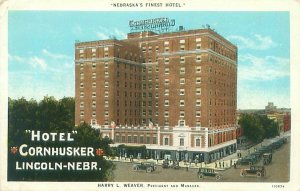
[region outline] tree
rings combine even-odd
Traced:
[[[256,143],[263,141],[263,139],[268,138],[274,137],[278,135],[279,135],[278,127],[278,123],[273,120],[269,119],[266,115],[250,114],[242,114],[240,120],[239,118],[239,123],[244,130],[244,134],[252,141]]]

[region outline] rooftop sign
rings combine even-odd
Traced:
[[[132,20],[129,21],[129,25],[131,32],[150,31],[162,33],[160,32],[167,32],[169,31],[171,27],[175,26],[175,19],[171,19],[164,17],[160,18],[150,19],[136,21]]]

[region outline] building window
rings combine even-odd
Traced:
[[[185,45],[180,45],[180,49],[181,51],[185,50]]]
[[[120,142],[118,133],[115,137],[115,142],[118,143]]]
[[[110,49],[108,47],[104,47],[104,51],[108,51]]]
[[[169,100],[165,100],[164,105],[168,107],[169,105]]]
[[[109,116],[109,112],[106,110],[104,113],[105,117],[108,117]]]
[[[109,76],[109,72],[107,71],[105,71],[104,75],[105,73],[105,77],[108,77]]]
[[[185,101],[184,100],[180,100],[180,106],[184,106],[185,105]]]
[[[181,64],[185,63],[185,57],[184,56],[180,56],[180,63],[183,63]]]
[[[180,84],[185,84],[185,78],[180,78]]]
[[[139,143],[144,143],[144,136],[141,135],[139,138]]]
[[[108,97],[109,95],[108,91],[105,91],[104,97]]]
[[[84,87],[84,83],[82,81],[80,84],[80,88],[83,88]]]
[[[198,147],[200,147],[200,139],[198,138],[196,138],[195,142],[195,146]]]
[[[169,41],[164,41],[164,45],[167,46],[169,45]]]
[[[82,71],[80,74],[80,79],[84,79],[84,75]]]
[[[81,54],[85,53],[84,52],[84,49],[80,49],[79,52]]]
[[[127,143],[131,143],[131,135],[128,135],[127,139]]]
[[[156,137],[152,137],[152,144],[157,144],[157,138]]]
[[[109,82],[106,81],[104,84],[105,84],[105,88],[108,88],[109,86]]]
[[[108,68],[108,63],[106,61],[104,64],[104,68],[108,69],[106,68]]]
[[[94,99],[92,102],[92,107],[95,108],[96,106],[96,101]]]
[[[185,116],[185,112],[184,111],[180,111],[180,118],[184,118]]]
[[[84,115],[84,111],[82,109],[80,112],[80,116],[83,117]]]
[[[146,47],[142,47],[142,52],[146,52]]]
[[[169,51],[169,47],[165,47],[165,52],[168,52]]]
[[[199,38],[196,38],[196,42],[201,42],[202,38],[201,40],[201,37],[197,37]]]
[[[108,100],[105,100],[105,105],[103,106],[108,107],[109,105],[109,104]]]
[[[182,67],[180,69],[180,74],[185,74],[185,69],[186,68]]]
[[[201,43],[197,43],[196,45],[196,49],[201,49]]]
[[[169,96],[169,89],[165,89],[165,93],[164,94],[165,96]]]
[[[202,100],[198,99],[196,101],[196,106],[201,106],[201,101]]]
[[[201,88],[196,88],[196,95],[201,95]]]
[[[201,115],[201,111],[196,111],[196,117],[200,117]]]
[[[84,102],[82,102],[84,101],[80,102],[80,107],[83,108],[84,106]]]
[[[168,86],[169,84],[169,79],[165,79],[165,85]]]
[[[93,82],[92,85],[93,88],[97,87],[96,86],[96,82]]]
[[[96,111],[93,111],[92,114],[93,117],[96,117]]]
[[[179,120],[179,125],[180,127],[184,127],[185,125],[185,120]]]
[[[84,97],[84,92],[80,92],[80,97]]]
[[[201,73],[201,66],[196,66],[196,73]]]
[[[196,121],[196,127],[201,127],[201,123],[198,119],[198,121]]]
[[[92,69],[95,69],[96,67],[96,63],[92,63]]]
[[[201,82],[201,77],[197,77],[196,80],[196,84],[200,84]]]
[[[155,48],[157,53],[159,50],[159,46],[156,46]]]
[[[202,56],[198,55],[196,57],[196,62],[201,62],[201,57]]]
[[[168,57],[164,59],[165,64],[169,64],[169,58]]]
[[[159,84],[157,82],[155,85],[155,89],[158,89],[159,88]]]
[[[185,95],[185,89],[180,89],[180,95]]]
[[[96,92],[92,92],[92,97],[96,97]]]
[[[165,137],[164,140],[164,145],[169,145],[169,138]]]
[[[184,146],[184,138],[180,138],[180,146]]]
[[[133,137],[133,143],[137,143],[137,136],[135,134]]]
[[[165,74],[168,75],[169,73],[169,68],[165,68]]]
[[[164,113],[164,117],[168,118],[169,116],[169,111],[165,111]]]
[[[180,44],[184,44],[185,42],[184,38],[183,40],[182,38],[180,41]]]
[[[96,72],[93,72],[92,74],[92,78],[95,79],[96,77]]]

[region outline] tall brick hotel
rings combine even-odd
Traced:
[[[191,30],[186,30],[181,27],[174,32],[157,33],[150,31],[131,32],[127,35],[127,39],[121,40],[111,39],[86,42],[79,42],[75,44],[75,95],[76,103],[75,110],[76,126],[84,121],[101,130],[102,136],[111,138],[116,146],[123,144],[127,145],[146,146],[148,156],[155,159],[168,158],[172,160],[196,160],[211,162],[230,154],[236,151],[236,138],[237,124],[236,120],[237,94],[237,47],[210,28]],[[126,151],[120,151],[121,156],[126,156]]]

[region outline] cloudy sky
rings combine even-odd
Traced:
[[[262,109],[268,102],[272,102],[279,107],[290,107],[290,49],[289,12],[283,12],[87,12],[81,11],[77,12],[69,11],[10,11],[8,16],[9,68],[9,97],[14,98],[24,97],[28,99],[32,98],[40,100],[46,95],[61,98],[65,96],[74,96],[74,44],[76,40],[85,41],[106,39],[114,36],[118,39],[124,39],[129,31],[128,21],[162,17],[168,17],[176,20],[176,27],[181,25],[188,29],[196,29],[208,24],[220,34],[238,46],[238,109]]]

